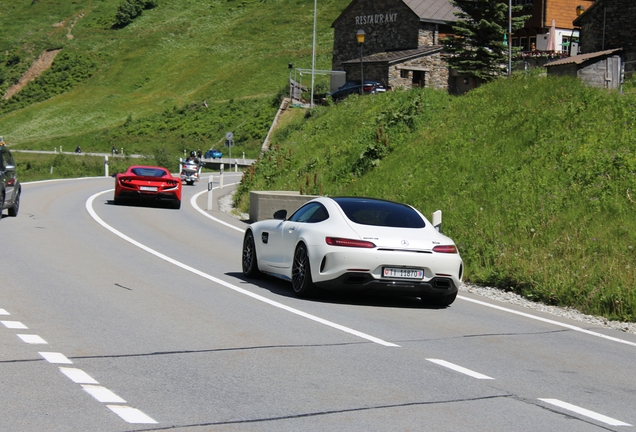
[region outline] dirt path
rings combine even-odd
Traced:
[[[43,51],[40,55],[34,62],[29,69],[20,79],[18,83],[9,87],[3,97],[4,99],[8,99],[17,93],[29,83],[34,80],[45,71],[50,68],[55,58],[62,49],[54,49],[56,50]],[[67,27],[67,39],[73,39],[72,29],[79,20],[85,16],[85,12],[81,12],[69,20],[68,26],[66,21],[53,24],[53,27]]]
[[[30,82],[36,79],[41,73],[50,68],[55,58],[62,49],[55,49],[57,50],[44,51],[32,65],[29,69],[20,79],[18,83],[9,87],[4,95],[4,99],[8,99],[19,91]]]

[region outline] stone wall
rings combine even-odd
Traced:
[[[438,40],[437,33],[438,35],[437,25],[428,23],[421,23],[418,34],[418,46],[438,45]]]
[[[419,17],[400,0],[354,0],[346,11],[333,23],[334,31],[334,44],[332,66],[332,70],[343,70],[342,62],[358,58],[360,54],[360,48],[355,37],[358,30],[364,30],[366,34],[363,46],[363,55],[367,55],[382,52],[418,48],[419,26]]]
[[[449,83],[449,69],[443,54],[437,53],[422,57],[402,63],[390,66],[389,71],[389,85],[393,88],[409,89],[413,87],[413,76],[414,70],[409,70],[410,67],[416,70],[424,70],[424,87],[447,90]],[[408,70],[408,77],[402,77],[402,70]]]
[[[314,195],[302,195],[298,192],[292,191],[250,191],[250,222],[254,222],[273,218],[274,212],[282,209],[287,210],[288,217],[307,201],[317,197]]]
[[[636,24],[636,2],[632,0],[598,0],[596,4],[585,14],[580,17],[581,33],[580,40],[582,53],[588,53],[623,47],[623,58],[627,61],[636,61]],[[635,64],[626,64],[626,70],[633,71]]]

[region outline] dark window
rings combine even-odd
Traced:
[[[412,84],[415,87],[424,87],[425,85],[425,75],[424,71],[413,71],[413,75]]]
[[[403,78],[409,78],[409,70],[402,69],[401,71],[400,69],[400,77]]]
[[[348,219],[355,223],[366,225],[403,228],[423,228],[425,223],[421,216],[412,208],[404,204],[381,200],[365,198],[334,198],[334,200],[342,209]]]
[[[326,209],[322,204],[316,202],[312,202],[305,205],[296,211],[289,219],[290,221],[308,223],[315,223],[323,221],[327,219],[329,215]]]
[[[137,176],[150,177],[163,177],[163,176],[167,175],[167,171],[161,169],[147,168],[133,168],[131,172]]]

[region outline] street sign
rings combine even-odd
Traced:
[[[233,134],[232,132],[227,132],[225,136],[227,140],[232,140],[234,135]]]

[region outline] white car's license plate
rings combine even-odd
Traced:
[[[145,191],[157,191],[158,189],[157,187],[147,186],[140,186],[140,190]]]
[[[423,269],[403,268],[396,268],[384,267],[383,270],[383,277],[390,278],[420,279],[422,279],[424,275]]]

